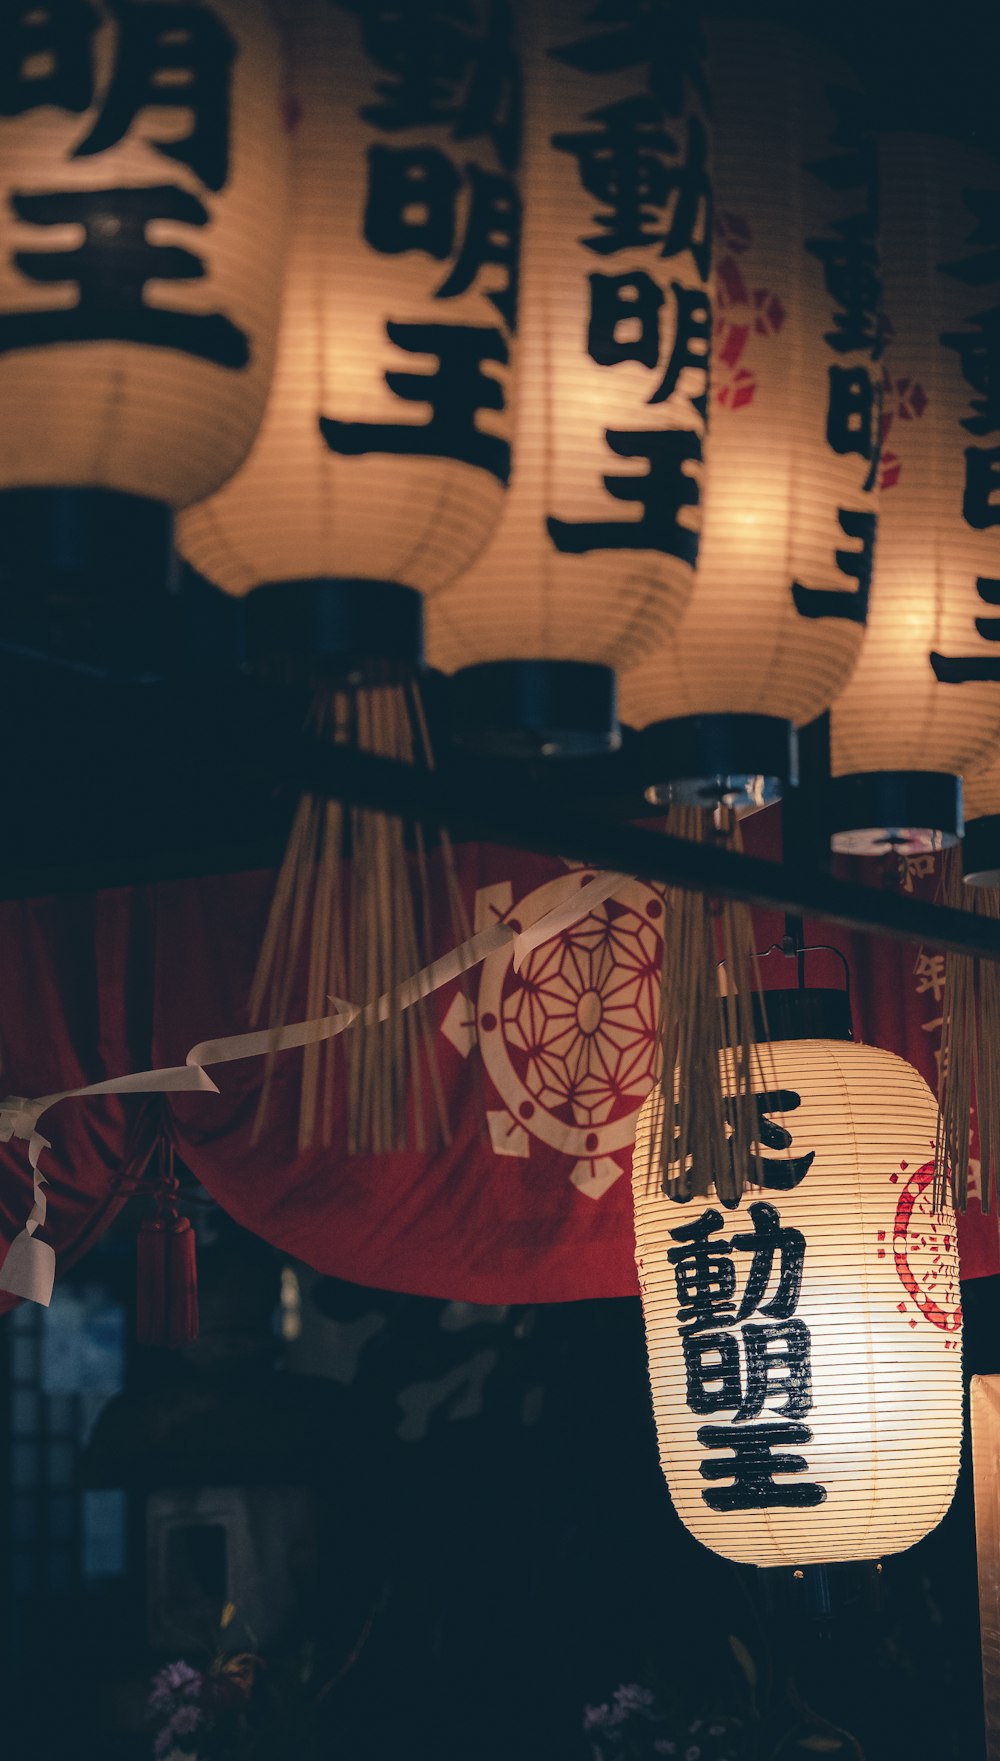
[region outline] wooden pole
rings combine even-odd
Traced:
[[[970,1403],[981,1635],[982,1670],[986,1737],[986,1761],[1000,1761],[1000,1375],[974,1375],[971,1380]]]

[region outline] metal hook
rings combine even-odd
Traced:
[[[806,955],[818,952],[829,952],[839,960],[843,969],[848,1012],[853,1020],[851,973],[849,962],[842,950],[830,944],[812,944],[805,947],[793,930],[778,942],[772,943],[768,948],[755,954],[754,958],[759,961],[773,954],[780,954],[787,958],[796,958],[798,965],[798,988],[804,989],[804,965]],[[801,924],[802,919],[789,919],[788,922]]]

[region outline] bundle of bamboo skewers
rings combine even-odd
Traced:
[[[300,798],[274,896],[250,998],[251,1019],[281,1027],[292,1014],[304,963],[306,1019],[322,1018],[346,1002],[361,1012],[347,1032],[304,1047],[299,1119],[299,1148],[332,1144],[336,1113],[346,1112],[349,1153],[382,1153],[450,1138],[430,1016],[424,999],[402,1009],[399,988],[431,958],[431,875],[425,830],[418,821],[307,793]],[[315,739],[432,769],[430,740],[418,686],[409,683],[347,686],[317,692],[309,727]],[[456,941],[470,935],[447,832],[438,827],[438,853]],[[256,1119],[257,1135],[265,1123],[273,1061],[272,1054]]]

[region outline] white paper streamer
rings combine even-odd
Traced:
[[[387,1019],[393,1006],[406,1009],[480,962],[497,949],[515,939],[516,933],[508,924],[499,923],[475,936],[405,981],[393,996],[388,993],[366,1008],[331,997],[337,1012],[326,1017],[198,1043],[188,1052],[186,1063],[197,1066],[233,1061],[315,1043],[337,1036],[363,1015],[369,1021]]]
[[[531,952],[564,930],[573,926],[590,913],[592,909],[612,896],[631,881],[628,875],[608,871],[599,874],[564,902],[547,913],[518,935],[515,942],[513,966],[515,971],[519,971]]]
[[[28,1160],[33,1172],[34,1205],[24,1228],[12,1243],[0,1267],[0,1290],[46,1306],[50,1305],[56,1264],[52,1246],[37,1239],[36,1232],[46,1219],[45,1181],[38,1168],[40,1154],[52,1145],[37,1129],[39,1119],[50,1107],[67,1098],[105,1094],[160,1093],[186,1091],[219,1092],[215,1084],[203,1069],[185,1066],[141,1072],[43,1096],[34,1100],[10,1095],[0,1100],[0,1143],[8,1143],[14,1138],[28,1143]]]
[[[192,1091],[219,1093],[204,1067],[313,1044],[339,1035],[363,1015],[367,1021],[387,1019],[393,1008],[405,1009],[441,988],[506,945],[514,943],[513,969],[519,970],[532,951],[579,921],[630,881],[630,876],[607,871],[580,888],[576,870],[566,877],[572,891],[565,901],[520,932],[504,921],[488,927],[409,978],[396,990],[366,1007],[331,997],[335,1012],[321,1018],[200,1042],[191,1048],[183,1066],[137,1073],[33,1099],[11,1096],[0,1099],[0,1144],[16,1138],[28,1144],[28,1160],[33,1172],[34,1205],[24,1228],[13,1242],[0,1266],[0,1290],[47,1306],[51,1300],[56,1264],[53,1248],[36,1237],[46,1217],[45,1181],[38,1168],[40,1154],[52,1144],[37,1131],[39,1118],[61,1100],[102,1094],[157,1093]]]

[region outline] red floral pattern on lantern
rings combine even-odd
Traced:
[[[893,1251],[897,1273],[904,1290],[919,1315],[947,1334],[957,1334],[961,1326],[961,1303],[953,1222],[937,1214],[933,1203],[934,1175],[933,1163],[929,1162],[911,1173],[898,1199],[893,1230]],[[910,1304],[900,1302],[900,1311],[906,1313]],[[920,1323],[911,1315],[909,1325],[915,1328]],[[957,1349],[957,1339],[945,1342]]]
[[[744,358],[755,338],[771,339],[782,329],[786,314],[779,297],[767,288],[749,289],[739,258],[752,244],[752,230],[744,217],[725,211],[717,216],[715,227],[717,245],[713,356],[712,366],[716,403],[733,411],[752,403],[757,387],[756,373]]]
[[[887,447],[887,441],[895,423],[919,421],[925,413],[929,403],[929,397],[923,385],[909,375],[894,376],[887,364],[883,369],[881,385],[882,410],[881,415],[881,451],[880,484],[882,491],[890,490],[900,481],[904,462],[898,454]],[[881,331],[884,340],[890,345],[894,332],[890,319],[883,317]]]

